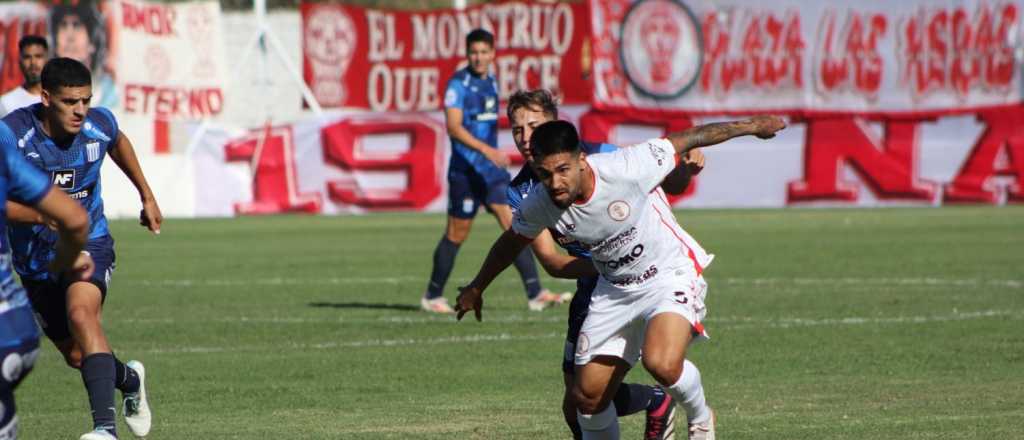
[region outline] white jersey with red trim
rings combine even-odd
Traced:
[[[533,238],[546,228],[553,228],[563,235],[577,241],[590,250],[595,267],[602,276],[602,280],[624,291],[640,290],[651,281],[671,272],[688,273],[698,277],[713,258],[687,233],[679,226],[659,185],[677,163],[673,145],[665,139],[654,139],[644,143],[607,153],[591,155],[586,157],[594,176],[594,190],[589,199],[562,210],[553,203],[542,185],[535,186],[516,213],[512,226],[516,233]]]

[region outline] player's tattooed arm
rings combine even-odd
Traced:
[[[553,239],[548,231],[543,231],[531,244],[531,248],[538,261],[549,275],[556,278],[577,279],[589,276],[594,276],[598,273],[590,260],[578,258],[560,253],[555,246]]]
[[[715,123],[706,124],[690,128],[680,132],[670,134],[666,137],[673,145],[677,154],[683,154],[693,149],[718,144],[739,136],[753,135],[763,139],[774,137],[775,133],[785,128],[786,124],[782,119],[776,116],[760,115],[746,120]]]
[[[163,218],[159,206],[142,170],[131,142],[123,132],[119,132],[115,146],[109,153],[115,163],[124,173],[136,188],[139,194],[143,207],[140,213],[140,224],[155,234],[159,234]]]
[[[455,308],[459,321],[469,310],[473,310],[477,321],[481,320],[481,311],[483,304],[482,293],[496,277],[510,265],[519,254],[532,240],[509,229],[504,232],[493,245],[489,253],[474,279],[466,286],[459,289],[460,293],[457,298]]]

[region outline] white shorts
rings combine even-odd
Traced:
[[[623,359],[632,366],[639,360],[648,322],[656,315],[667,312],[679,314],[692,325],[695,334],[694,341],[709,339],[701,322],[707,313],[704,301],[707,290],[707,284],[703,277],[689,272],[682,275],[667,275],[652,281],[650,286],[638,291],[626,293],[602,281],[594,292],[587,317],[583,324],[576,346],[575,365],[584,365],[597,356],[613,356]]]

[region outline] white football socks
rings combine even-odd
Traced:
[[[699,372],[696,366],[688,360],[684,360],[683,371],[678,381],[670,387],[667,390],[677,402],[685,411],[690,424],[695,424],[704,423],[709,420],[711,415],[710,408],[707,406]]]
[[[610,402],[606,409],[593,415],[582,414],[577,409],[577,419],[583,434],[583,440],[618,440],[620,437],[619,425],[614,402]]]

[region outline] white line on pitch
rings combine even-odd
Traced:
[[[743,328],[749,326],[776,327],[836,325],[920,323],[939,321],[949,321],[1007,316],[1024,316],[1024,311],[1000,310],[982,310],[984,311],[964,312],[953,311],[950,315],[917,316],[824,318],[820,319],[791,317],[763,318],[728,316],[709,316],[707,323],[712,324],[730,324],[730,327]],[[135,318],[113,319],[118,324],[175,324],[203,322],[208,323],[243,324],[261,325],[270,324],[405,324],[459,324],[452,316],[429,315],[417,313],[417,316],[385,316],[374,318],[313,318],[278,316],[260,317],[239,316],[235,317],[220,317],[207,319]],[[562,323],[567,321],[567,317],[555,309],[547,313],[526,315],[493,313],[498,316],[483,316],[487,323]]]
[[[1013,288],[1024,288],[1024,280],[1010,279],[942,278],[938,277],[879,278],[867,277],[814,278],[799,277],[791,278],[780,277],[776,278],[740,277],[721,278],[709,277],[711,285],[717,282],[729,284],[752,285],[871,285],[898,286],[983,286]],[[140,280],[122,279],[119,283],[158,287],[225,287],[248,286],[327,286],[369,284],[390,284],[395,285],[426,280],[425,278],[412,276],[392,277],[349,277],[303,278],[281,277],[246,279],[212,279],[198,280],[186,279]],[[469,278],[450,279],[454,283],[469,283]],[[576,283],[572,280],[550,279],[554,282],[569,284]]]
[[[726,329],[761,329],[824,326],[846,326],[900,324],[919,324],[994,318],[1024,319],[1024,311],[1004,310],[986,310],[970,312],[955,312],[945,315],[880,317],[876,318],[860,317],[850,317],[826,319],[788,318],[759,319],[749,318],[730,318],[708,319],[709,327],[713,332],[718,324],[726,324],[720,327]],[[474,335],[425,338],[374,339],[350,341],[332,341],[310,344],[295,343],[283,346],[188,347],[156,348],[142,351],[149,353],[205,353],[263,351],[286,349],[305,350],[321,350],[325,349],[419,345],[438,345],[498,341],[513,341],[564,338],[564,332],[554,332],[540,335],[513,335],[506,333],[494,335]]]

